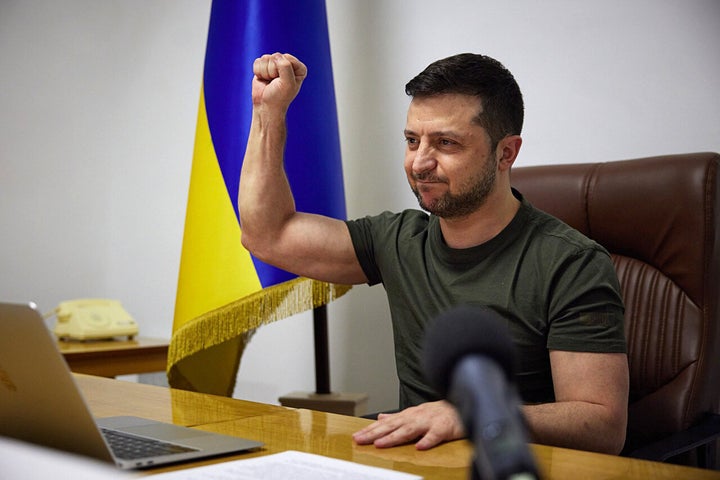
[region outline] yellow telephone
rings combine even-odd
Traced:
[[[55,335],[59,338],[64,339],[86,340],[111,338],[117,336],[127,336],[131,339],[138,333],[139,329],[137,323],[125,310],[119,301],[107,299],[80,299],[61,302],[55,309],[57,320],[54,330]]]

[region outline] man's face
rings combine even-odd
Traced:
[[[481,110],[481,100],[476,97],[458,94],[444,94],[436,96],[413,99],[409,107],[405,132],[406,143],[405,170],[411,188],[417,197],[421,208],[437,216],[445,218],[457,218],[476,211],[484,202],[494,188],[497,166],[489,137],[485,129],[473,121]]]

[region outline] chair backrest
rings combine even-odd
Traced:
[[[635,447],[685,429],[694,423],[706,412],[717,412],[720,395],[719,358],[720,230],[720,202],[718,172],[720,157],[717,153],[693,153],[599,163],[514,167],[511,174],[511,182],[534,206],[557,217],[601,244],[611,253],[620,282],[626,309],[625,317],[630,371],[630,396],[627,446]]]

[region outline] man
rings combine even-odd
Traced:
[[[282,166],[286,134],[285,115],[308,72],[304,64],[290,54],[272,54],[255,60],[252,90],[253,118],[241,176],[239,204],[244,246],[258,258],[299,275],[339,284],[384,283],[392,314],[400,392],[400,413],[379,415],[378,420],[353,436],[356,443],[387,447],[414,441],[420,450],[464,436],[462,425],[452,405],[441,399],[425,384],[419,360],[425,324],[449,307],[462,303],[488,305],[506,318],[520,354],[518,381],[531,438],[539,443],[612,453],[622,450],[627,419],[628,371],[623,332],[623,308],[616,277],[607,251],[550,216],[535,209],[510,187],[510,170],[522,144],[523,101],[514,77],[499,62],[482,55],[464,54],[437,61],[406,85],[412,99],[407,113],[405,169],[410,186],[429,215],[415,210],[384,214],[348,222],[294,211],[294,201]]]

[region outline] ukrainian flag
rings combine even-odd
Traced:
[[[251,86],[253,60],[265,53],[292,53],[308,66],[309,74],[287,117],[289,135],[286,150],[285,165],[298,210],[344,219],[346,215],[336,110],[325,4],[323,0],[213,0],[211,12],[187,209],[172,336],[170,343],[167,374],[171,387],[231,396],[242,352],[255,329],[262,325],[324,304],[345,293],[351,287],[328,284],[298,277],[259,261],[242,247],[237,201],[239,180],[251,119]]]

